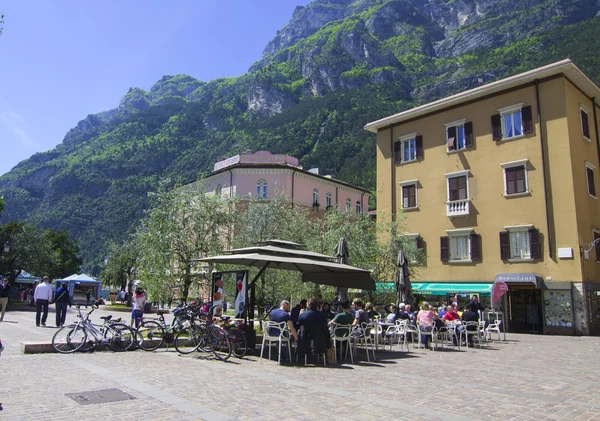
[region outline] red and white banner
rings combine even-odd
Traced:
[[[498,281],[493,284],[491,295],[492,308],[494,305],[495,307],[496,302],[508,291],[508,286],[505,282],[499,281]]]

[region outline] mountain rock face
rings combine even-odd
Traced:
[[[24,220],[43,226],[66,229],[81,242],[86,273],[99,274],[108,240],[121,241],[133,228],[148,205],[148,192],[155,189],[160,178],[169,177],[192,181],[210,170],[216,160],[247,150],[264,150],[295,155],[305,167],[318,167],[340,179],[368,188],[375,189],[375,138],[362,129],[365,123],[408,108],[570,56],[595,81],[600,77],[600,6],[598,0],[353,0],[316,0],[304,7],[297,6],[288,24],[266,45],[262,58],[250,67],[248,73],[239,77],[202,82],[187,75],[164,76],[148,91],[133,87],[122,97],[115,109],[88,115],[74,126],[54,150],[36,154],[0,177],[0,192],[7,202],[1,221]]]

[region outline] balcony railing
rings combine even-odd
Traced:
[[[464,216],[469,215],[470,211],[470,200],[459,200],[457,201],[446,202],[447,208],[447,216],[449,217]]]

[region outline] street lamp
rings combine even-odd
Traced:
[[[600,241],[600,238],[596,238],[593,242],[590,243],[587,249],[584,244],[581,248],[583,256],[582,261],[583,269],[582,292],[584,304],[584,318],[586,325],[586,332],[589,337],[590,334],[590,313],[589,315],[590,308],[590,304],[588,299],[588,295],[586,285],[587,274],[586,271],[586,260],[589,259],[589,254]]]

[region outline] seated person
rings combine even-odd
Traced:
[[[465,308],[462,315],[462,321],[465,322],[478,322],[479,320],[479,316],[477,312],[475,312],[468,308]],[[468,345],[472,347],[473,345],[473,334],[469,334],[471,335],[467,335],[468,341]],[[476,326],[467,326],[467,331],[472,332],[476,332],[478,327]]]
[[[95,301],[94,304],[95,306],[104,305],[105,305],[105,302],[101,296],[98,296]]]
[[[405,308],[405,310],[407,314],[409,319],[411,320],[415,320],[416,318],[415,313],[411,311],[411,307],[408,303]]]
[[[380,316],[379,312],[375,309],[371,302],[367,302],[365,305],[365,311],[367,312],[369,320],[370,319],[379,318]]]
[[[223,315],[223,308],[221,305],[217,305],[214,309],[214,313],[213,313],[215,318],[221,318]]]
[[[329,324],[329,326],[342,325],[352,325],[355,319],[355,318],[350,312],[350,303],[347,299],[340,304],[342,312],[337,314]],[[337,331],[338,337],[346,334],[342,328]]]
[[[288,327],[290,333],[295,340],[298,340],[298,335],[291,318],[290,311],[290,302],[286,300],[283,300],[280,305],[279,309],[275,309],[270,312],[269,320],[278,323],[286,323]],[[280,332],[279,333],[276,328],[274,329],[270,329],[269,334],[274,336],[278,336]],[[283,334],[288,336],[287,332]]]
[[[447,311],[447,305],[445,303],[441,303],[443,304],[439,306],[438,310],[438,314],[440,318],[444,318],[443,317]]]
[[[329,331],[327,327],[327,320],[324,314],[318,310],[318,301],[314,299],[309,299],[307,305],[307,309],[299,315],[298,322],[300,329],[299,349],[298,353],[302,356],[311,351],[316,355],[326,352],[326,348],[331,348],[331,343]]]
[[[327,302],[323,302],[321,310],[325,315],[328,321],[333,319],[335,315],[331,310],[330,308],[330,304]]]
[[[390,312],[389,313],[387,316],[386,321],[389,323],[395,323],[395,322],[397,318],[396,310],[396,306],[392,304],[389,307]]]
[[[406,310],[406,304],[404,303],[400,303],[399,308],[397,319],[402,320],[406,320],[410,319],[408,312]]]
[[[442,318],[445,321],[453,321],[460,320],[460,316],[458,314],[455,310],[453,306],[449,305],[448,305],[444,314]]]

